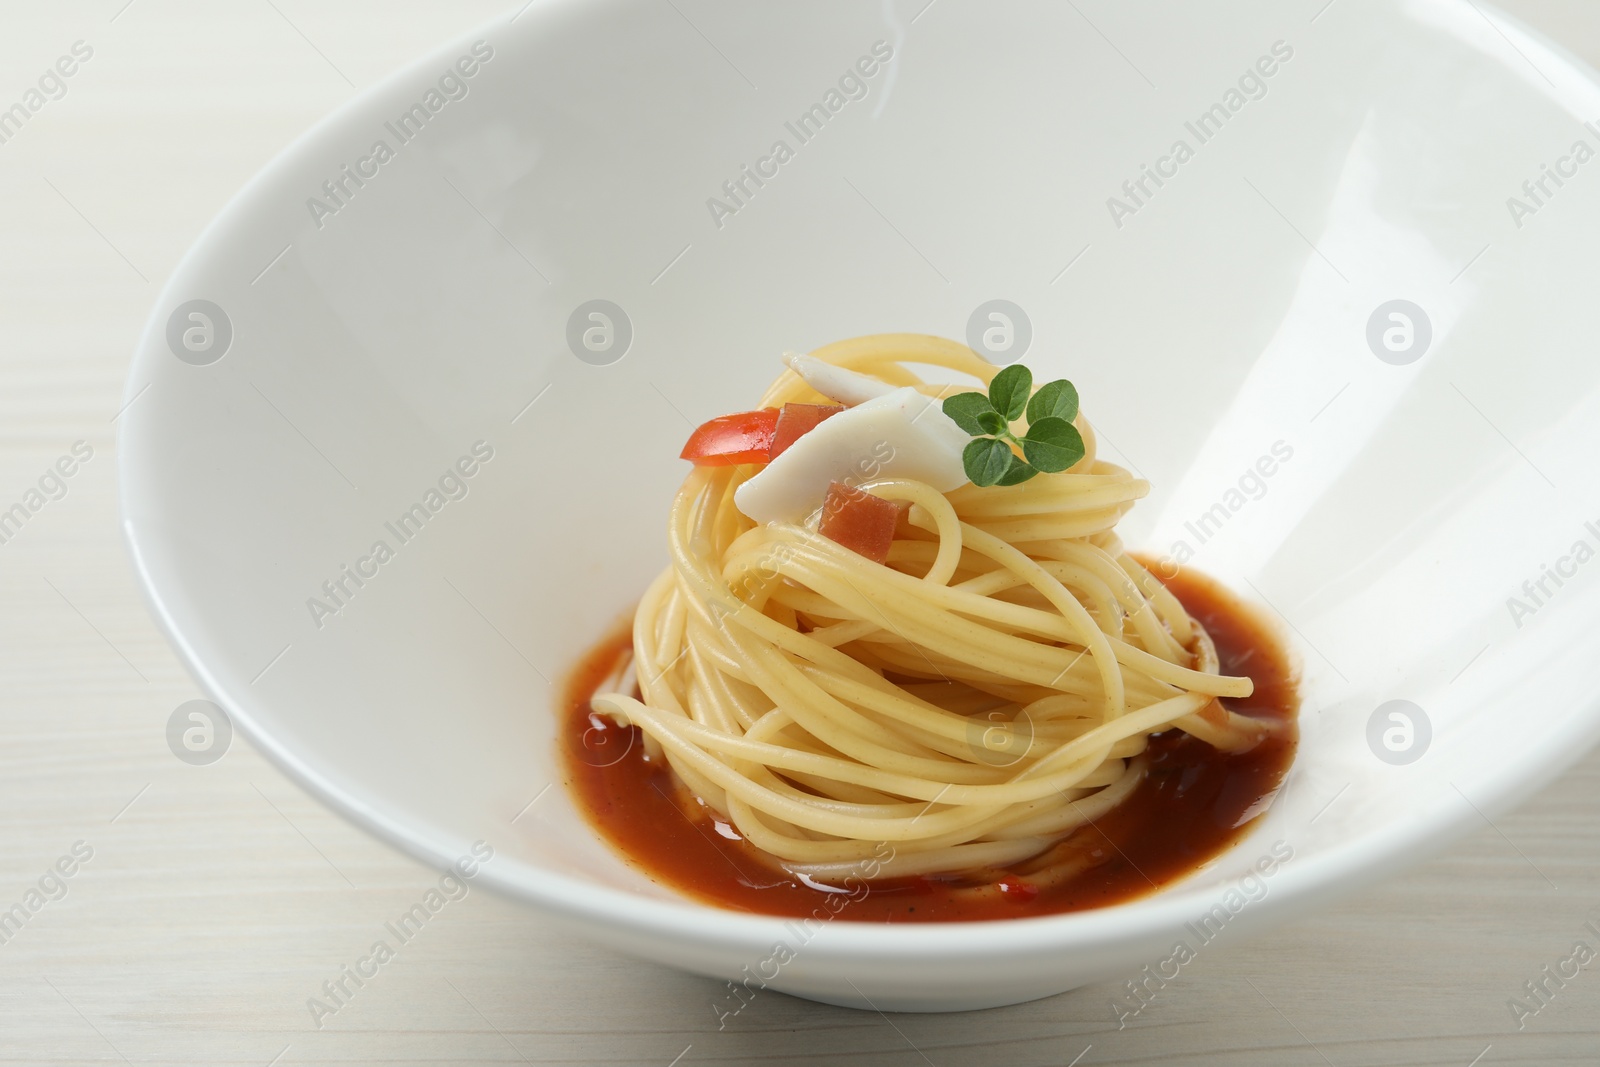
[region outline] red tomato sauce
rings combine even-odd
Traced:
[[[1239,839],[1280,786],[1292,761],[1297,741],[1298,690],[1294,670],[1271,626],[1218,583],[1188,570],[1165,583],[1216,642],[1222,674],[1249,675],[1256,686],[1251,697],[1223,702],[1237,713],[1279,721],[1281,727],[1249,752],[1227,755],[1174,729],[1153,737],[1147,751],[1149,774],[1122,805],[1065,839],[1087,868],[1055,885],[1035,886],[1026,875],[1003,872],[994,892],[974,893],[972,880],[949,876],[879,879],[841,903],[840,895],[812,888],[781,869],[676,782],[666,763],[646,760],[636,727],[619,728],[590,713],[589,700],[631,649],[627,628],[609,636],[579,661],[566,683],[559,739],[569,789],[590,822],[623,856],[653,879],[691,898],[733,910],[796,917],[825,912],[846,920],[888,922],[970,921],[1034,916],[1102,907],[1144,896],[1191,873]]]

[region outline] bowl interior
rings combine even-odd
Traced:
[[[1290,838],[1306,869],[1359,855],[1370,867],[1537,784],[1594,738],[1596,722],[1587,648],[1600,601],[1589,561],[1600,541],[1591,459],[1600,440],[1590,303],[1600,270],[1581,236],[1599,221],[1600,163],[1574,162],[1576,140],[1600,150],[1600,93],[1568,60],[1501,20],[1520,52],[1465,4],[1407,4],[1291,16],[1267,1],[1186,6],[1037,4],[728,9],[695,25],[670,4],[537,3],[421,61],[325,121],[244,190],[175,274],[140,344],[121,421],[126,534],[157,613],[205,685],[262,747],[338,806],[417,853],[445,861],[489,840],[503,889],[576,908],[586,885],[662,901],[677,899],[611,855],[572,808],[554,755],[552,711],[572,662],[625,614],[664,561],[665,508],[684,471],[675,454],[693,423],[752,404],[786,350],[899,329],[965,338],[975,308],[1001,297],[1026,311],[1035,373],[1074,378],[1106,452],[1154,486],[1123,527],[1130,546],[1207,571],[1279,617],[1304,669],[1303,741],[1291,787],[1248,840],[1175,893],[1236,880],[1274,839]],[[1390,700],[1409,700],[1427,719],[1426,755],[1406,764],[1380,759],[1368,722]],[[632,339],[582,359],[568,343],[569,319],[593,299],[622,308]],[[1522,187],[1545,162],[1573,173],[1534,199]]]

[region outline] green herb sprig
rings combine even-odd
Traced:
[[[988,393],[968,392],[946,397],[942,406],[944,413],[974,438],[963,450],[964,471],[974,484],[984,486],[1020,484],[1038,474],[1065,471],[1085,455],[1084,441],[1072,423],[1078,414],[1079,398],[1074,385],[1065,379],[1051,381],[1033,392],[1031,371],[1016,363],[999,372],[990,383]],[[1026,413],[1029,424],[1020,439],[1009,426]],[[1022,449],[1023,457],[1017,456],[1011,445]]]

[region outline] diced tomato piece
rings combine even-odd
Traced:
[[[778,409],[767,408],[758,410],[721,416],[710,420],[695,430],[680,454],[680,458],[688,459],[700,466],[720,466],[753,463],[765,463],[769,457],[779,417]]]
[[[824,501],[819,532],[848,549],[881,564],[886,562],[898,519],[905,506],[903,502],[888,501],[838,481],[832,481]]]
[[[786,403],[779,414],[770,454],[770,459],[775,459],[804,434],[813,429],[827,418],[846,409],[841,405],[823,405]]]

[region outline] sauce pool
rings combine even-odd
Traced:
[[[617,727],[590,712],[589,701],[632,651],[627,628],[608,637],[579,662],[565,685],[559,739],[570,791],[590,822],[619,852],[653,879],[693,898],[732,910],[795,917],[825,913],[854,921],[903,922],[971,921],[1034,916],[1100,907],[1134,899],[1188,875],[1238,840],[1280,787],[1295,754],[1298,699],[1294,670],[1271,627],[1221,585],[1190,570],[1164,582],[1213,638],[1223,674],[1248,675],[1256,686],[1251,697],[1223,701],[1233,712],[1278,722],[1280,726],[1248,752],[1228,755],[1175,729],[1150,738],[1147,777],[1120,806],[1065,839],[1087,868],[1053,885],[1033,886],[1025,875],[1007,876],[997,883],[1000,892],[974,893],[969,882],[937,877],[880,878],[842,902],[837,894],[813,888],[779,868],[677,782],[664,761],[646,760],[637,727]]]

